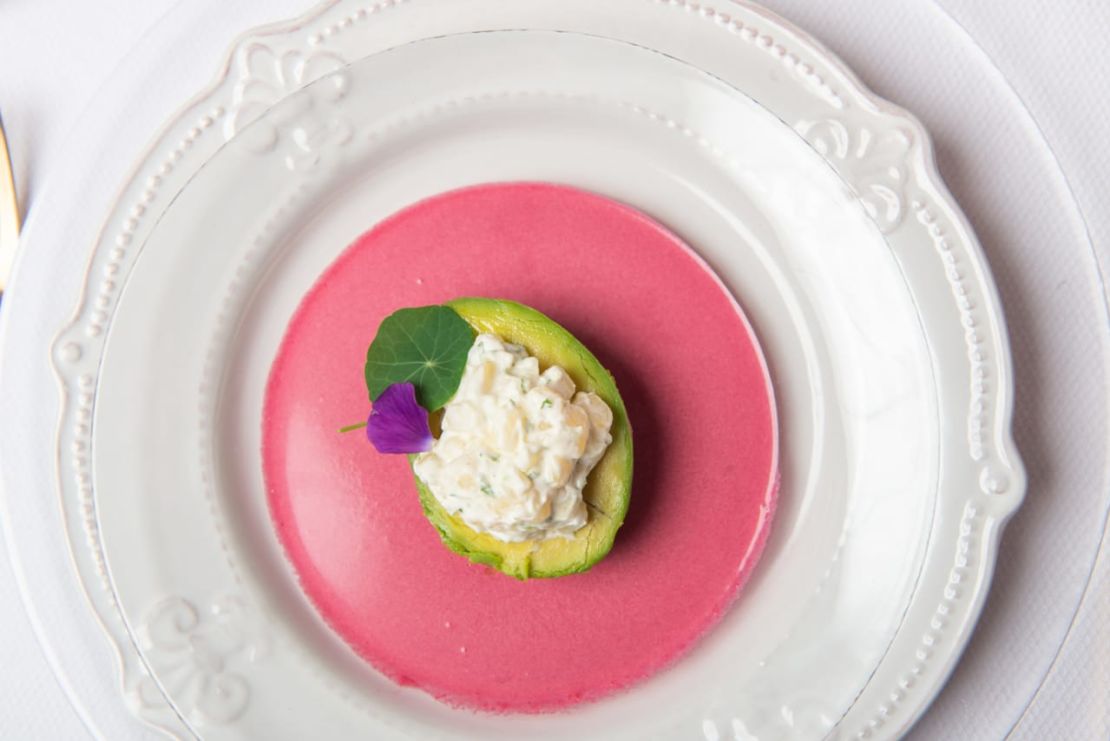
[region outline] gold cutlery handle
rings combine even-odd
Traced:
[[[21,224],[19,208],[16,193],[12,165],[4,131],[2,119],[0,119],[0,293],[6,289],[16,252]]]

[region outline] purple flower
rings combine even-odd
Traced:
[[[427,411],[417,403],[414,385],[409,382],[389,385],[375,400],[367,425],[367,437],[380,453],[416,453],[430,450],[434,442],[430,429]]]

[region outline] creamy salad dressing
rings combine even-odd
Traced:
[[[538,360],[520,346],[508,343],[491,334],[480,334],[471,348],[457,393],[445,407],[441,435],[430,451],[414,458],[414,471],[444,508],[474,529],[508,542],[572,537],[587,522],[588,513],[582,494],[588,476],[611,442],[612,410],[593,392],[576,392],[575,384],[562,367],[552,365],[541,373]]]

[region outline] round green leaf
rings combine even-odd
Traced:
[[[390,385],[408,382],[414,385],[419,403],[429,412],[439,409],[449,401],[457,390],[475,334],[470,325],[451,308],[444,305],[400,309],[384,319],[368,350],[365,371],[366,383],[372,402]]]

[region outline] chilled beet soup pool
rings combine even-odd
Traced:
[[[517,183],[477,186],[433,197],[396,214],[358,239],[317,282],[292,319],[271,371],[263,421],[264,470],[273,524],[306,594],[324,619],[358,654],[395,681],[419,688],[450,704],[497,712],[555,711],[623,689],[676,661],[731,605],[759,557],[773,514],[777,484],[777,432],[770,384],[756,339],[731,295],[703,262],[675,236],[636,210],[591,193],[556,185]],[[548,579],[517,580],[448,551],[423,513],[406,457],[379,454],[361,433],[338,434],[338,428],[365,415],[369,405],[363,371],[368,345],[383,319],[400,307],[439,304],[462,295],[511,299],[535,307],[571,331],[613,374],[631,423],[635,462],[628,515],[610,554],[586,572]]]

